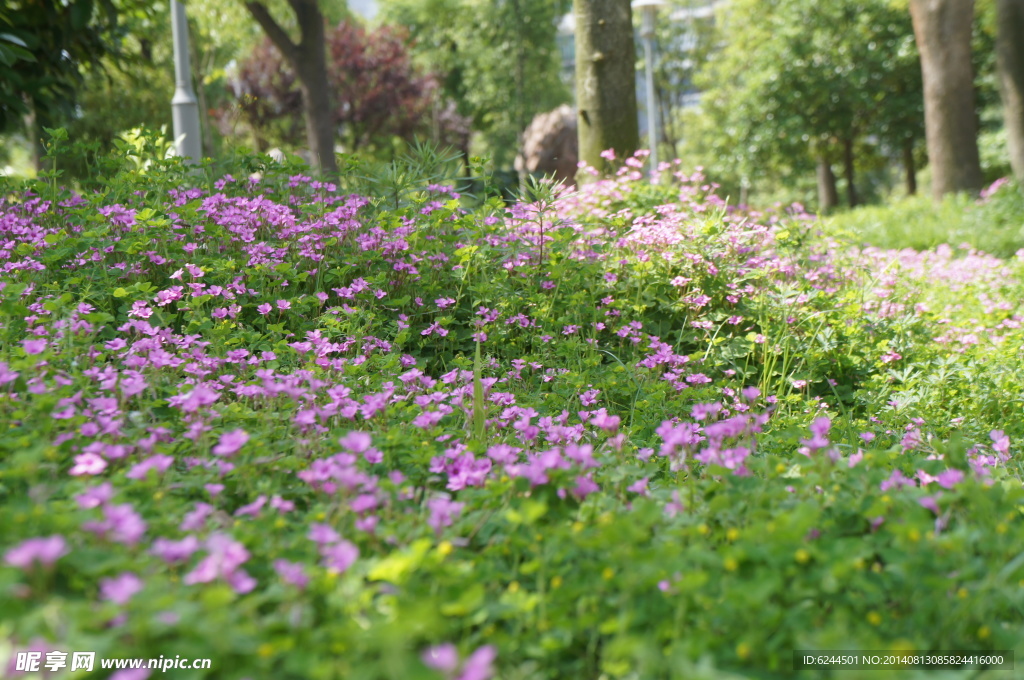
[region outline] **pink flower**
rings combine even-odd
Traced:
[[[463,666],[462,673],[457,680],[487,680],[494,674],[493,663],[497,655],[496,648],[492,645],[486,645],[473,652],[466,660]]]
[[[251,557],[244,546],[226,534],[216,533],[208,538],[206,544],[208,555],[188,574],[182,580],[187,585],[212,582],[219,577],[225,579],[237,592],[246,593],[255,586],[255,582],[239,567]]]
[[[939,485],[947,489],[952,489],[964,479],[964,474],[961,470],[955,469],[948,469],[938,474],[936,480]]]
[[[892,488],[898,489],[907,486],[916,486],[912,479],[907,479],[899,469],[895,469],[887,480],[883,481],[880,485],[880,490],[884,492]]]
[[[465,503],[455,502],[443,497],[438,497],[428,500],[427,505],[430,512],[428,523],[439,535],[443,528],[451,525],[455,516],[461,513]]]
[[[241,449],[249,440],[249,436],[243,429],[237,429],[232,431],[224,433],[220,438],[218,444],[213,447],[212,452],[214,455],[225,456],[231,456]]]
[[[75,464],[69,472],[71,476],[93,475],[97,475],[103,472],[107,466],[107,462],[97,454],[93,453],[85,453],[75,457]]]
[[[344,572],[358,559],[359,551],[355,545],[342,539],[340,542],[330,545],[321,547],[321,554],[323,558],[323,563],[326,568]]]
[[[113,496],[113,487],[108,481],[98,486],[90,488],[74,497],[80,509],[89,509],[98,507],[110,501]]]
[[[110,579],[103,579],[100,583],[100,595],[103,600],[112,602],[118,605],[124,605],[137,593],[143,589],[143,582],[139,577],[130,572],[124,572],[118,576]]]
[[[35,562],[47,568],[69,552],[64,537],[60,535],[52,535],[48,537],[31,538],[6,551],[4,559],[7,564],[25,570],[29,569]]]
[[[264,303],[257,306],[257,311],[262,315],[268,315],[273,309],[271,305],[267,303]]]
[[[286,310],[291,308],[291,303],[287,300],[279,299],[281,300],[277,300],[276,305],[279,310]]]
[[[341,540],[340,536],[333,528],[326,524],[318,523],[313,523],[310,528],[308,538],[318,544],[325,545],[335,543]]]
[[[167,455],[156,455],[145,459],[136,464],[126,475],[127,478],[134,479],[144,479],[150,470],[156,470],[158,474],[167,470],[174,461],[174,457]]]
[[[151,675],[151,671],[147,668],[140,668],[138,669],[126,669],[118,670],[110,676],[109,680],[147,680]]]
[[[1010,438],[1001,430],[994,430],[990,432],[990,437],[993,442],[992,447],[994,451],[1005,456],[1009,455]]]
[[[22,346],[26,354],[31,355],[37,355],[45,351],[48,344],[45,339],[29,339],[21,341]]]
[[[351,431],[339,439],[339,445],[351,453],[359,454],[368,450],[372,442],[370,434],[359,431]]]
[[[281,559],[273,561],[273,566],[275,570],[284,582],[295,586],[303,590],[308,585],[309,579],[305,572],[304,567],[301,563],[294,563]]]
[[[439,645],[428,648],[422,655],[421,658],[428,667],[448,673],[452,673],[456,670],[459,660],[458,652],[454,644],[449,643]]]
[[[919,504],[923,507],[931,511],[936,515],[940,514],[940,509],[937,503],[937,497],[933,496],[924,496],[919,499]]]
[[[83,529],[94,532],[122,544],[131,546],[137,544],[147,529],[147,525],[139,514],[135,512],[130,503],[115,505],[107,505],[103,507],[104,520],[100,522],[92,521],[83,523]]]
[[[158,538],[154,541],[150,552],[168,563],[175,563],[187,561],[200,547],[198,539],[195,536],[189,535],[179,541],[175,541],[163,538]]]

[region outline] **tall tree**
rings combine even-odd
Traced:
[[[910,0],[909,6],[920,58],[924,91],[926,136],[929,161],[932,171],[932,193],[936,200],[951,192],[980,190],[983,182],[978,149],[971,47],[974,0]]]
[[[324,172],[333,173],[338,170],[334,151],[335,131],[332,119],[332,106],[326,60],[326,48],[324,18],[317,0],[287,0],[293,11],[300,31],[300,38],[296,43],[273,17],[264,2],[250,1],[245,3],[248,10],[260,25],[297,75],[305,111],[307,135],[313,166]]]
[[[122,15],[129,12],[139,14],[152,13],[150,3],[139,0],[8,0],[0,5],[0,60],[4,67],[0,72],[0,132],[25,124],[37,154],[43,126],[54,126],[59,115],[73,112],[83,81],[83,67],[101,66],[105,59],[115,63],[124,58],[123,39],[126,33]]]
[[[635,48],[630,0],[574,0],[576,81],[579,151],[579,159],[600,170],[607,166],[600,153],[611,148],[620,156],[629,156],[639,147],[635,66]]]
[[[1024,0],[997,0],[997,32],[996,41],[997,65],[1011,167],[1017,179],[1024,182]]]
[[[381,23],[400,25],[409,31],[411,51],[418,64],[438,76],[445,98],[457,103],[457,113],[471,118],[474,131],[481,133],[480,144],[498,167],[508,167],[519,150],[520,136],[533,117],[570,101],[571,93],[559,76],[558,21],[571,9],[571,0],[379,0]]]
[[[913,30],[906,11],[892,8],[890,0],[832,0],[808,4],[805,0],[734,0],[729,4],[720,35],[726,46],[700,71],[698,81],[705,89],[700,106],[710,121],[700,132],[710,138],[716,154],[744,175],[779,175],[788,170],[808,174],[816,167],[819,211],[828,212],[840,202],[835,170],[842,168],[847,204],[856,205],[861,197],[857,189],[856,172],[864,146],[858,142],[873,134],[898,151],[906,140],[912,142],[921,129],[912,122],[921,116],[920,91],[920,66],[913,43]],[[786,178],[793,185],[799,178]]]

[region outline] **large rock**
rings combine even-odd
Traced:
[[[563,105],[553,111],[537,115],[526,129],[523,136],[523,147],[515,161],[515,168],[520,174],[551,175],[567,184],[573,184],[578,162],[577,131],[576,111],[568,105]]]

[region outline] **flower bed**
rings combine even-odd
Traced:
[[[790,677],[795,649],[1011,650],[1022,637],[1022,472],[1011,442],[1022,436],[1022,262],[944,248],[925,253],[860,249],[819,235],[814,218],[792,209],[763,214],[731,210],[702,179],[667,165],[672,182],[649,186],[629,158],[618,176],[574,194],[541,193],[534,203],[467,208],[449,185],[428,185],[399,199],[346,194],[297,174],[167,188],[158,173],[112,183],[105,194],[78,196],[43,185],[0,202],[0,523],[4,528],[0,586],[0,651],[93,649],[101,656],[210,658],[214,667],[195,678],[490,678]]]

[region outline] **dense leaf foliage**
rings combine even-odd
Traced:
[[[120,174],[100,194],[74,195],[43,181],[5,194],[0,211],[0,521],[5,528],[0,576],[0,629],[15,649],[95,650],[103,657],[209,657],[208,677],[343,678],[508,678],[789,677],[794,648],[1008,649],[1022,640],[1022,491],[1020,462],[1024,260],[941,248],[925,252],[860,248],[825,236],[799,208],[765,214],[731,211],[703,180],[672,163],[658,186],[641,179],[642,157],[626,159],[618,175],[567,195],[535,186],[533,202],[468,208],[448,184],[419,185],[378,197],[356,176],[344,191],[262,158],[260,175],[206,177],[159,163]]]
[[[413,65],[400,30],[384,26],[370,32],[351,21],[343,21],[327,32],[327,60],[328,78],[334,103],[331,117],[339,132],[340,140],[348,152],[384,150],[390,153],[393,139],[412,141],[417,134],[428,137],[434,142],[462,149],[468,144],[469,122],[454,111],[454,103],[444,98],[434,77],[423,73]],[[267,150],[270,140],[297,143],[302,137],[301,119],[302,101],[295,74],[269,40],[265,40],[240,64],[231,84],[237,109],[255,137],[258,150]],[[220,115],[230,118],[231,112],[225,109]]]

